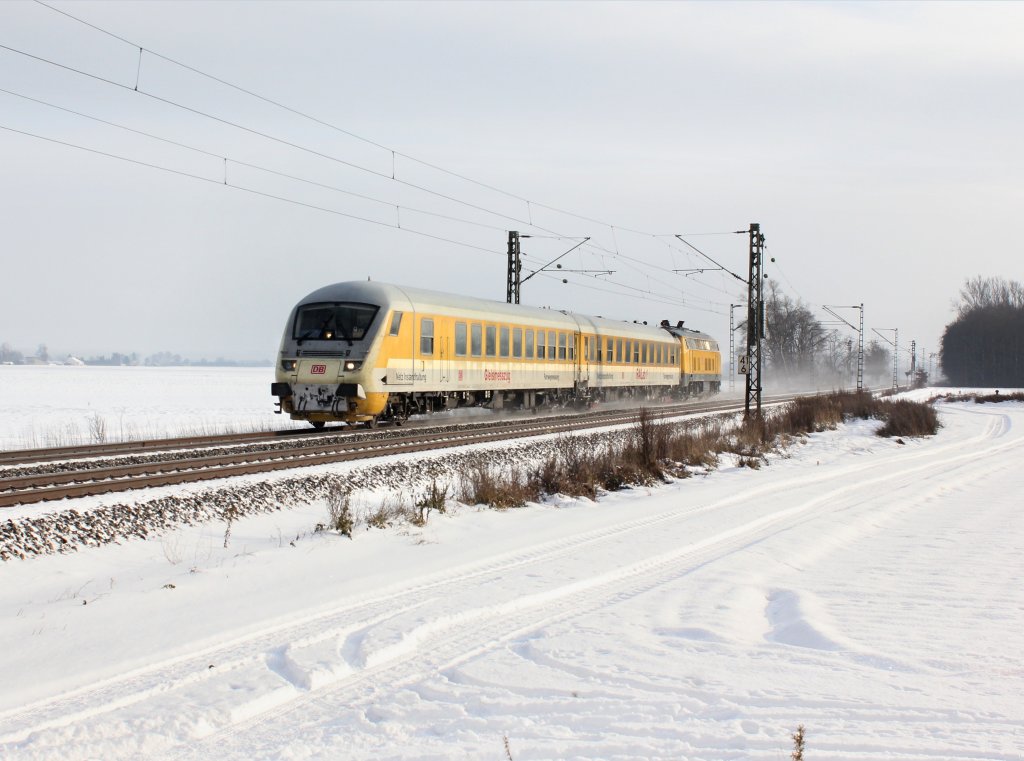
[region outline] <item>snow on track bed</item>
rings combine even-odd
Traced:
[[[24,602],[24,619],[42,612],[71,629],[68,654],[27,646],[20,666],[3,661],[2,684],[20,684],[43,667],[31,658],[56,657],[70,674],[51,674],[40,698],[0,704],[0,756],[16,758],[502,758],[505,733],[516,758],[782,758],[788,755],[787,733],[803,722],[808,729],[809,758],[1018,759],[1024,746],[1021,577],[1019,498],[1024,407],[940,407],[946,426],[936,439],[899,445],[870,436],[871,423],[819,436],[759,473],[733,468],[650,492],[612,495],[600,501],[501,513],[468,511],[451,519],[437,518],[417,535],[361,534],[355,542],[318,540],[302,555],[289,548],[245,558],[229,573],[187,575],[144,613],[112,599],[87,606]],[[65,583],[54,570],[80,557],[33,560],[42,577],[23,596],[43,598]],[[99,574],[98,561],[131,548],[91,549],[88,573]],[[142,639],[102,650],[103,631]],[[0,648],[15,639],[17,623],[0,627]],[[154,589],[168,573],[141,569]],[[85,614],[105,616],[91,628],[78,619]],[[171,626],[173,644],[153,633]],[[30,574],[2,569],[16,583]],[[97,655],[87,663],[73,653]]]

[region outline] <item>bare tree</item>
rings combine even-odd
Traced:
[[[773,374],[790,379],[810,379],[814,374],[817,356],[828,335],[820,322],[803,302],[791,298],[783,292],[776,281],[768,280],[765,313],[766,336],[764,352]]]
[[[877,340],[872,340],[865,349],[865,376],[876,382],[891,377],[892,371],[892,352]]]
[[[1019,282],[998,277],[983,278],[979,276],[967,280],[959,292],[960,299],[956,307],[958,318],[962,318],[976,310],[992,307],[1024,308],[1024,285]]]
[[[947,326],[942,338],[941,361],[944,373],[949,381],[956,385],[985,386],[1024,386],[1024,287],[1019,282],[997,278],[976,277],[967,281],[961,290],[956,319]]]
[[[23,361],[23,357],[22,353],[16,350],[9,343],[5,342],[0,346],[0,362],[9,362],[15,364],[21,364]]]

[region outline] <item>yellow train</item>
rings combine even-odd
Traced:
[[[312,292],[293,308],[285,328],[271,392],[278,400],[278,412],[311,422],[316,428],[334,420],[375,426],[378,421],[404,422],[410,415],[457,407],[526,408],[627,398],[683,397],[720,390],[721,358],[717,343],[711,336],[663,321],[656,327],[549,309],[535,308],[382,283],[361,281],[334,284]]]

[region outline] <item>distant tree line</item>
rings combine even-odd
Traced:
[[[826,327],[815,315],[807,304],[784,293],[776,281],[768,279],[765,296],[765,318],[766,334],[762,350],[765,369],[771,384],[852,387],[856,382],[859,343],[853,331]],[[865,381],[872,384],[892,383],[892,352],[875,339],[865,344]],[[737,353],[743,353],[746,334],[746,322],[737,327],[736,339]]]
[[[1006,387],[1024,387],[1024,285],[1016,281],[995,277],[988,278],[976,277],[968,280],[960,291],[955,320],[946,327],[941,344],[941,360],[944,373],[951,384],[967,386]]]
[[[106,366],[186,366],[207,367],[218,366],[241,367],[273,366],[270,360],[231,360],[220,357],[213,359],[190,359],[168,352],[160,352],[143,357],[134,352],[126,353],[114,352],[109,355],[102,355],[77,358],[86,365]],[[2,342],[0,346],[0,364],[46,364],[51,362],[64,363],[77,355],[52,356],[45,344],[40,344],[34,355],[27,355],[13,348],[9,342]]]

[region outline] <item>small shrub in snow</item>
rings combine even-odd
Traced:
[[[746,467],[755,470],[759,470],[764,461],[762,457],[748,456],[741,456],[738,460],[738,467]]]
[[[938,415],[931,405],[903,400],[888,401],[880,402],[881,411],[886,423],[878,432],[879,436],[889,437],[896,436],[916,436],[935,435],[939,427]]]
[[[107,442],[107,427],[106,420],[96,412],[89,420],[90,437],[93,443],[100,444]]]
[[[791,736],[793,743],[793,750],[791,756],[792,761],[803,761],[805,748],[805,727],[801,724]]]
[[[354,525],[351,509],[351,493],[347,490],[334,490],[327,495],[328,517],[328,528],[351,538]]]
[[[520,472],[512,470],[502,473],[484,464],[478,463],[463,470],[460,477],[461,487],[459,500],[466,504],[481,504],[501,509],[525,506],[530,501],[538,501],[542,495],[534,479],[524,478]]]
[[[419,514],[415,516],[415,523],[422,526],[426,524],[430,510],[445,513],[450,486],[446,483],[439,487],[437,479],[432,479],[430,487],[414,502]]]

